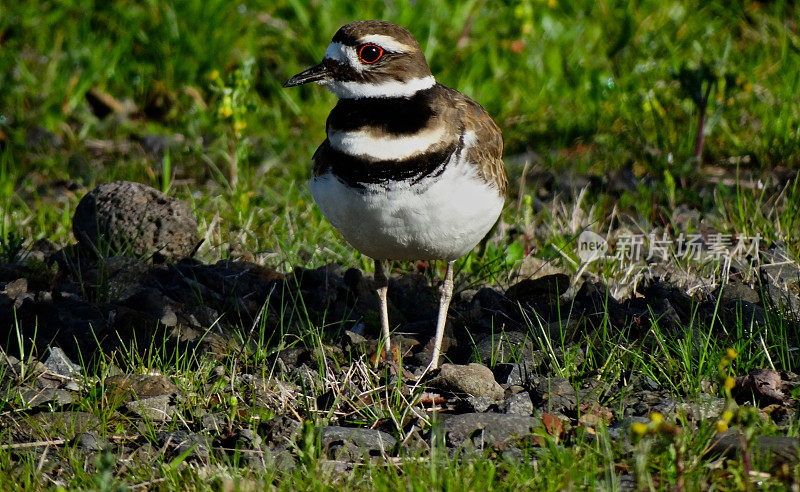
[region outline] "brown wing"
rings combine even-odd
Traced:
[[[497,187],[501,194],[505,194],[508,182],[506,169],[502,160],[503,146],[502,133],[485,109],[478,103],[457,91],[447,88],[455,103],[455,107],[458,112],[458,119],[464,125],[463,132],[474,132],[477,142],[466,149],[468,161],[477,166],[479,175]]]

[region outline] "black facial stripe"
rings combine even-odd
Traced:
[[[372,161],[347,154],[331,147],[327,138],[316,152],[315,159],[319,168],[323,171],[328,170],[347,184],[353,187],[363,189],[366,184],[377,184],[387,186],[392,181],[409,181],[413,184],[418,184],[424,177],[436,177],[442,174],[448,161],[457,148],[455,144],[441,150],[422,154],[404,160]]]
[[[340,81],[371,82],[375,82],[376,73],[383,67],[399,56],[398,54],[384,49],[384,52],[380,59],[371,64],[363,64],[368,71],[360,71],[353,67],[348,63],[332,59],[326,59],[324,62],[328,68],[333,79]],[[401,73],[395,80],[403,80],[402,76],[407,76],[407,73]]]
[[[368,77],[372,74],[364,71],[360,72],[347,63],[345,63],[330,59],[325,61],[333,79],[339,81],[347,81],[369,83],[373,81]],[[380,66],[383,60],[380,60],[372,66]]]
[[[435,87],[420,91],[410,98],[374,98],[354,100],[341,99],[330,113],[327,122],[327,128],[342,131],[349,131],[364,127],[374,128],[382,131],[392,136],[398,136],[415,134],[429,125],[430,120],[436,115],[431,102],[432,92]]]

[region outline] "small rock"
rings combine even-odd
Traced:
[[[156,436],[158,445],[169,450],[172,456],[179,456],[188,453],[185,458],[205,461],[209,458],[211,447],[208,438],[199,434],[191,433],[181,430],[160,432]]]
[[[368,354],[368,342],[367,338],[359,334],[349,330],[346,330],[342,338],[342,347],[346,352],[350,352],[354,354]],[[372,345],[377,345],[373,343]]]
[[[381,431],[370,429],[340,427],[335,426],[327,426],[320,429],[320,441],[323,449],[330,456],[340,459],[360,460],[364,456],[381,456],[391,454],[397,442],[395,438],[388,434]]]
[[[615,442],[622,442],[624,448],[626,443],[629,448],[631,446],[630,441],[631,436],[630,431],[631,426],[635,423],[640,423],[647,424],[651,421],[648,417],[635,416],[631,417],[626,417],[616,421],[607,427],[607,432],[610,439]]]
[[[485,412],[496,403],[494,399],[490,397],[486,396],[469,396],[466,400],[467,406],[473,412],[481,413]]]
[[[0,293],[8,297],[13,303],[13,308],[18,309],[21,307],[26,298],[32,298],[32,295],[28,293],[28,281],[24,278],[20,278],[7,283]]]
[[[159,321],[163,326],[168,327],[175,327],[178,325],[178,321],[177,314],[169,308],[165,308],[159,319]]]
[[[119,256],[132,256],[142,258],[151,258],[155,261],[177,261],[190,256],[199,242],[196,220],[188,206],[182,202],[141,183],[119,181],[98,186],[84,196],[77,206],[73,219],[73,233],[81,245],[90,251],[102,253],[108,250]]]
[[[98,285],[102,286],[105,290],[108,301],[121,301],[137,293],[142,287],[144,282],[147,278],[147,274],[150,267],[142,259],[123,256],[112,256],[101,260],[98,265],[98,274],[101,278],[97,280]]]
[[[613,324],[621,323],[624,319],[625,315],[625,311],[620,302],[612,295],[607,286],[599,282],[587,281],[583,283],[573,299],[573,311],[577,313],[583,312],[590,317],[608,317]]]
[[[473,363],[466,365],[459,365],[446,363],[441,366],[440,372],[430,382],[431,386],[458,393],[464,393],[474,396],[487,396],[497,400],[502,399],[504,395],[503,389],[495,380],[491,370],[484,365]]]
[[[759,303],[760,299],[758,292],[757,292],[745,284],[738,282],[731,282],[723,286],[715,292],[714,297],[721,296],[721,302],[723,303],[745,301],[754,304]]]
[[[216,412],[206,414],[201,417],[201,424],[203,429],[215,433],[219,433],[228,428],[229,424],[229,412]]]
[[[785,244],[777,242],[765,250],[761,250],[762,262],[759,272],[763,283],[784,287],[788,284],[795,284],[800,283],[800,266],[797,261],[787,250]]]
[[[507,398],[502,406],[502,410],[507,414],[512,414],[529,416],[533,414],[534,406],[530,396],[528,392],[523,391],[512,395]]]
[[[543,411],[554,413],[557,412],[574,411],[577,403],[577,396],[574,389],[568,380],[564,378],[553,377],[551,378],[542,378],[533,388],[534,399],[537,407]]]
[[[20,278],[13,281],[6,283],[4,287],[2,292],[10,298],[15,299],[26,292],[28,288],[28,282],[26,278]]]
[[[56,405],[67,405],[76,401],[76,396],[71,392],[58,388],[47,387],[40,389],[30,389],[22,391],[20,395],[23,402],[30,407],[34,407],[52,403]]]
[[[505,305],[506,299],[505,295],[502,291],[489,287],[484,287],[475,292],[471,299],[471,302],[478,303],[481,309],[492,311],[497,311],[502,310],[504,303]]]
[[[155,397],[143,398],[129,402],[124,406],[127,411],[141,418],[154,422],[169,422],[178,414],[175,404],[175,397],[172,395],[160,395]]]
[[[61,376],[73,378],[81,373],[81,367],[71,361],[60,347],[54,346],[50,346],[48,358],[42,363],[47,367],[50,372]]]
[[[444,432],[446,442],[448,446],[459,447],[467,443],[473,443],[479,448],[487,447],[532,435],[534,428],[541,427],[541,420],[537,418],[510,414],[482,413],[469,413],[451,416],[441,424]],[[433,431],[432,436],[437,434]]]
[[[500,363],[512,362],[523,362],[532,367],[537,367],[547,360],[546,356],[543,352],[534,350],[532,337],[528,334],[518,331],[503,331],[505,332],[488,334],[476,342],[475,350],[483,363],[490,366],[494,366]]]
[[[262,447],[263,439],[251,429],[247,428],[239,428],[229,438],[223,439],[221,443],[225,449],[235,449],[240,456],[241,464],[257,470],[265,470],[267,466],[266,453],[266,449]]]
[[[161,375],[120,375],[118,376],[111,376],[106,379],[106,384],[110,391],[124,402],[130,401],[137,398],[146,398],[164,395],[168,395],[179,393],[179,389],[167,376]]]
[[[795,294],[776,285],[771,284],[767,284],[763,290],[765,303],[769,306],[776,308],[782,312],[792,313],[795,317],[800,316],[800,298]]]
[[[725,304],[721,310],[721,315],[724,322],[730,325],[736,325],[762,327],[767,325],[768,321],[766,311],[762,306],[745,301],[741,300],[737,301],[731,301]]]
[[[640,371],[631,371],[626,378],[624,382],[625,386],[630,386],[637,390],[656,391],[660,389],[661,385],[656,381],[646,374]]]
[[[718,397],[705,393],[699,393],[695,402],[689,404],[689,408],[690,412],[687,412],[687,416],[697,421],[702,421],[719,418],[726,406],[726,401],[724,398]]]
[[[270,470],[277,470],[284,473],[291,474],[295,469],[297,465],[293,454],[289,449],[281,447],[277,447],[275,448],[270,448],[265,450],[264,460],[265,464],[265,469]]]
[[[264,440],[251,429],[247,428],[241,428],[234,433],[233,438],[239,446],[245,449],[256,449],[260,448]]]
[[[264,427],[266,427],[265,439],[271,444],[275,446],[291,447],[300,435],[302,430],[302,424],[298,421],[287,416],[282,415],[275,417],[264,423]]]
[[[306,391],[313,392],[318,388],[324,387],[324,383],[320,378],[318,371],[314,371],[304,363],[291,370],[290,378],[297,382],[297,384],[304,388]]]
[[[498,383],[503,384],[524,386],[529,384],[530,378],[533,372],[533,369],[529,363],[525,362],[519,363],[500,363],[493,367],[493,372]]]
[[[586,426],[595,427],[601,423],[606,426],[613,420],[613,412],[608,408],[601,405],[595,401],[581,401],[579,408],[579,423]]]
[[[749,401],[755,396],[757,400],[763,403],[783,403],[787,400],[787,396],[782,392],[782,386],[781,375],[779,372],[766,368],[751,370],[748,376],[736,377],[736,386],[734,389],[734,396],[740,401]]]
[[[110,443],[99,435],[97,432],[90,431],[82,433],[76,437],[75,442],[78,448],[79,449],[87,453],[96,453],[104,450],[110,448]]]
[[[566,275],[558,272],[557,274],[547,275],[534,279],[525,279],[509,287],[505,295],[513,302],[541,304],[549,302],[556,299],[567,291],[570,285],[570,278]]]

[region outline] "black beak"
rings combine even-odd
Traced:
[[[314,82],[322,80],[326,78],[330,75],[330,71],[327,65],[323,62],[315,66],[311,67],[292,77],[283,84],[284,88],[297,86],[311,82]]]

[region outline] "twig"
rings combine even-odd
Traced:
[[[68,442],[64,439],[53,439],[55,440],[40,441],[19,443],[0,445],[0,450],[17,449],[22,449],[38,447],[45,446],[45,447],[62,445]]]

